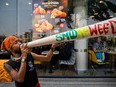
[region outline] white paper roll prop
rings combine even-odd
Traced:
[[[90,38],[99,36],[112,35],[116,35],[116,17],[105,21],[94,24],[79,28],[68,31],[61,33],[50,36],[40,39],[34,41],[28,42],[27,46],[30,47],[34,47],[38,46],[47,45],[49,44],[62,42],[74,40],[79,39],[86,38]]]

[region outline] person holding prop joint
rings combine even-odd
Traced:
[[[52,45],[48,53],[46,54],[48,55],[39,55],[32,52],[29,52],[29,48],[28,48],[26,43],[22,44],[18,39],[17,37],[13,36],[8,36],[8,38],[7,36],[3,42],[2,41],[1,49],[4,50],[5,50],[11,53],[11,59],[7,62],[4,64],[4,67],[9,74],[15,81],[15,86],[18,87],[40,87],[40,85],[38,81],[36,70],[34,66],[34,60],[41,61],[50,61],[53,55],[53,52],[56,46],[57,48],[58,44],[52,44]]]

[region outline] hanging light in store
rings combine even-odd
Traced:
[[[30,2],[27,4],[31,5],[33,3]]]
[[[95,16],[93,15],[89,17],[93,19]]]
[[[94,15],[98,15],[97,11],[96,13],[95,11]]]
[[[4,4],[8,6],[9,4],[10,3],[6,3]]]
[[[102,2],[104,1],[100,0],[99,3],[104,3]]]
[[[110,15],[110,18],[114,17],[112,16],[114,15]]]

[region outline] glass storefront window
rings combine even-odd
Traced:
[[[115,70],[116,68],[114,68],[115,66],[115,62],[111,62],[114,61],[115,61],[116,55],[115,48],[116,50],[116,38],[115,34],[114,36],[108,35],[110,36],[104,36],[100,37],[101,39],[101,43],[103,44],[103,48],[101,49],[105,50],[101,53],[105,53],[100,57],[104,58],[104,63],[106,64],[103,64],[103,65],[99,63],[99,62],[96,63],[95,61],[96,58],[97,60],[98,61],[99,59],[98,55],[99,56],[101,55],[96,54],[99,52],[95,52],[95,47],[94,49],[95,43],[96,43],[98,39],[97,38],[93,38],[89,39],[88,44],[89,50],[89,54],[88,54],[90,59],[89,63],[90,69],[95,70],[94,73],[97,73],[94,75],[107,76],[115,76]],[[91,1],[93,0],[88,0],[88,25],[102,21],[112,18],[116,17],[116,8],[115,10],[116,4],[114,0],[97,0]],[[94,55],[95,53],[95,57]],[[101,63],[103,63],[102,61]],[[96,65],[97,64],[97,68]]]
[[[23,42],[29,42],[33,40],[40,39],[48,36],[67,31],[72,30],[79,27],[88,25],[92,24],[112,18],[116,17],[116,4],[115,0],[1,0],[0,5],[0,45],[2,42],[4,37],[10,35],[15,35],[19,37],[22,41]],[[106,41],[108,46],[108,50],[104,55],[106,59],[105,61],[100,64],[99,64],[97,60],[96,59],[96,62],[91,61],[94,60],[95,59],[95,55],[93,49],[93,45],[96,39],[97,38],[94,38],[88,39],[88,45],[87,43],[88,48],[86,51],[86,49],[83,51],[88,52],[87,58],[89,59],[86,62],[87,66],[87,70],[86,71],[82,73],[78,73],[76,69],[77,69],[76,61],[78,61],[75,55],[75,51],[79,50],[75,50],[71,51],[73,54],[71,57],[71,59],[67,57],[66,57],[65,52],[67,52],[67,54],[69,49],[69,54],[71,49],[74,49],[74,42],[65,43],[60,47],[56,48],[56,55],[53,56],[53,60],[49,62],[41,62],[35,61],[35,63],[37,70],[38,76],[58,76],[75,77],[79,77],[81,76],[86,77],[90,77],[105,76],[103,77],[111,76],[115,77],[116,75],[116,36],[103,36],[105,37],[101,37],[101,39]],[[45,54],[43,53],[50,49],[50,45],[46,45],[48,46],[43,46],[33,47],[32,51],[38,54]],[[63,52],[63,48],[66,49],[63,56],[61,56],[66,58],[61,58],[62,57],[57,54],[61,51]],[[64,60],[63,63],[59,64],[59,60]],[[81,5],[79,9],[77,5]],[[85,8],[83,9],[81,14],[81,12],[81,8]],[[94,59],[93,58],[92,60],[93,56],[94,54]],[[111,52],[113,53],[108,53]]]

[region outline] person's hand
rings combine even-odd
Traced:
[[[59,43],[54,43],[54,45],[53,43],[51,47],[54,48],[55,48],[61,44]]]
[[[25,42],[23,45],[22,43],[20,47],[21,51],[22,55],[21,54],[22,58],[25,58],[26,59],[28,51],[29,53],[29,48],[27,48],[27,44]]]

